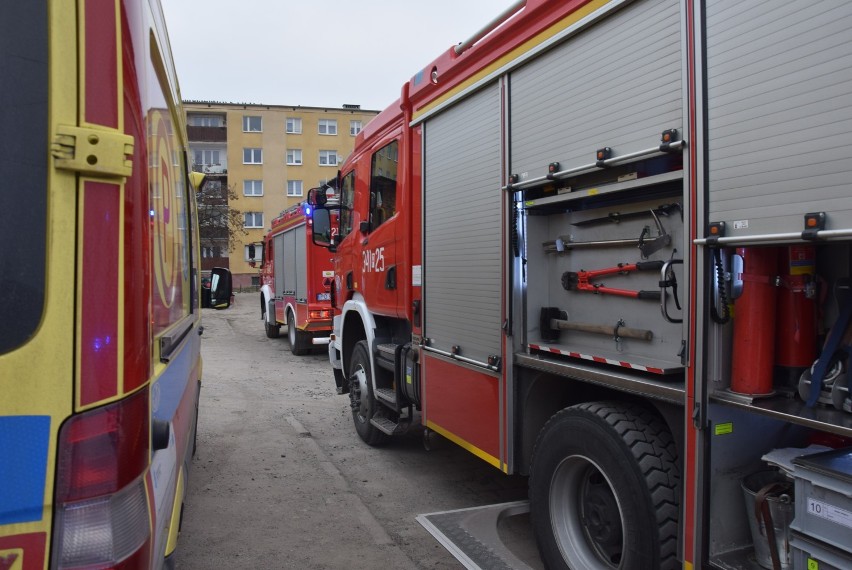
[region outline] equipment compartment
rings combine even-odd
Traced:
[[[580,205],[569,202],[540,209],[528,208],[526,217],[527,251],[526,345],[532,353],[582,359],[660,375],[681,371],[682,327],[682,310],[686,289],[682,273],[683,226],[682,207],[677,196],[648,200],[647,193],[630,202],[612,202],[605,206],[592,205],[589,209],[571,209]]]

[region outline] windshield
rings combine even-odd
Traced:
[[[47,94],[48,78],[47,55],[47,2],[11,2],[4,5],[0,26],[0,122],[8,136],[0,137],[0,242],[0,290],[4,294],[0,308],[0,355],[23,345],[35,332],[43,315],[46,253],[47,169]]]

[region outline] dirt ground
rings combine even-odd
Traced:
[[[526,478],[507,476],[453,444],[436,436],[431,452],[424,448],[421,429],[415,429],[383,448],[370,448],[355,434],[347,396],[337,395],[324,346],[311,356],[292,356],[283,326],[278,340],[265,337],[257,293],[237,294],[235,305],[226,311],[204,310],[203,358],[204,365],[198,433],[198,450],[190,474],[181,535],[175,561],[179,570],[222,568],[270,569],[277,568],[322,569],[328,568],[455,569],[464,567],[414,519],[419,514],[526,499]]]

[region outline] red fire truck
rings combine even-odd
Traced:
[[[333,271],[330,254],[325,248],[314,244],[311,238],[312,227],[311,206],[305,202],[288,208],[272,221],[271,228],[264,239],[261,269],[260,304],[267,337],[278,338],[282,324],[287,326],[290,349],[294,355],[303,355],[310,351],[315,338],[326,340],[331,329],[332,316],[331,303],[331,286],[333,282]]]
[[[400,99],[365,127],[337,182],[339,221],[333,222],[318,191],[313,238],[334,250],[335,314],[329,353],[339,391],[349,393],[356,431],[366,443],[378,446],[415,423],[442,434],[505,473],[529,474],[531,519],[542,557],[551,569],[751,568],[755,560],[764,567],[818,564],[852,568],[849,542],[831,537],[852,530],[848,496],[798,492],[762,456],[779,449],[848,442],[852,428],[844,359],[849,342],[852,199],[848,185],[852,168],[852,4],[707,0],[528,0],[517,2],[473,37],[448,50],[402,86]],[[783,547],[772,550],[749,512],[764,516],[757,497],[795,511],[793,524],[761,522]],[[839,460],[821,472],[839,488],[849,489],[850,463]],[[792,473],[798,490],[809,465],[831,460],[797,458]]]
[[[0,568],[12,570],[86,568],[159,569],[173,564],[196,433],[202,370],[201,354],[200,259],[195,191],[200,181],[189,172],[184,114],[160,3],[154,0],[60,1],[5,4],[0,22],[0,104],[6,141],[0,160],[4,188],[0,195],[2,253],[0,257],[0,428]],[[222,309],[230,304],[230,272],[214,268],[210,286],[210,305]]]

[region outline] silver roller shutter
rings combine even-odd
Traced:
[[[630,4],[515,71],[511,75],[511,173],[534,177],[546,174],[548,164],[557,161],[565,169],[593,163],[597,149],[609,146],[617,156],[654,147],[659,144],[661,132],[670,128],[682,129],[681,48],[679,3],[675,0],[647,0]]]
[[[423,273],[424,301],[424,333],[434,348],[449,352],[456,345],[461,347],[461,356],[485,363],[490,355],[501,355],[501,193],[500,98],[496,82],[428,121],[424,128],[425,195],[424,200],[424,235],[425,249]]]
[[[849,209],[849,182],[852,171],[852,91],[852,2],[840,0],[805,2],[790,0],[772,2],[712,0],[707,2],[707,51],[709,191],[710,221],[728,221],[732,235],[749,235],[803,230],[803,214],[812,211],[828,211],[829,229],[852,228],[852,213]]]
[[[273,252],[274,274],[274,279],[275,295],[278,297],[282,296],[285,287],[284,282],[284,259],[285,255],[284,234],[278,234],[273,237]]]
[[[295,295],[296,289],[295,254],[296,238],[296,234],[293,230],[289,230],[284,233],[284,261],[283,265],[284,273],[284,287],[283,294],[288,295]]]
[[[292,231],[295,233],[295,247],[294,251],[296,278],[296,298],[300,301],[307,301],[307,279],[306,232],[304,226],[299,226]]]

